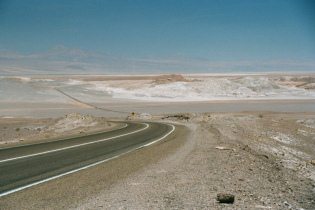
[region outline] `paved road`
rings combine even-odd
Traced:
[[[51,142],[29,145],[4,149],[0,149],[0,197],[53,179],[91,167],[117,157],[121,155],[152,144],[163,139],[173,132],[175,128],[174,126],[160,123],[128,123],[125,127],[117,130],[80,137]]]

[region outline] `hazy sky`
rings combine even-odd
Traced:
[[[262,69],[267,71],[268,64],[273,63],[281,66],[273,66],[269,69],[285,71],[286,65],[297,64],[292,70],[315,70],[315,5],[315,1],[291,0],[185,0],[105,0],[101,1],[95,0],[0,0],[0,50],[4,58],[0,58],[0,64],[11,65],[8,59],[19,59],[26,56],[43,54],[58,49],[65,53],[66,49],[75,57],[79,51],[80,57],[84,53],[109,57],[117,59],[134,60],[138,62],[149,62],[166,64],[171,60],[172,64],[176,63],[178,70],[169,65],[170,71],[178,71],[181,67],[189,71],[213,71],[217,65],[232,69],[242,70],[242,65],[251,63],[247,70],[252,67],[256,70]],[[111,68],[119,70],[112,59]],[[63,61],[68,59],[58,57]],[[130,63],[126,62],[125,69]],[[78,62],[79,57],[74,60]]]

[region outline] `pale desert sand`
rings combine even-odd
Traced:
[[[147,118],[154,121],[167,122],[179,124],[177,137],[172,137],[167,141],[122,157],[91,169],[20,192],[2,199],[1,203],[3,207],[12,208],[37,209],[58,209],[62,208],[85,209],[314,209],[315,167],[315,115],[311,113],[282,113],[260,112],[248,112],[246,113],[186,113],[154,116],[148,115],[134,115],[129,119],[136,120]],[[216,195],[223,192],[235,195],[235,204],[219,204],[216,200]]]
[[[310,112],[315,111],[315,78],[312,73],[291,75],[282,74],[222,75],[171,75],[107,76],[102,75],[92,76],[67,75],[63,76],[40,76],[18,77],[0,77],[0,117],[29,117],[33,118],[56,117],[61,117],[66,114],[77,112],[99,116],[124,118],[131,112],[158,114],[184,112],[240,112],[245,111]],[[102,109],[94,109],[97,107]]]
[[[101,117],[95,117],[90,115],[86,115],[75,113],[71,113],[59,118],[43,118],[39,119],[29,118],[20,118],[4,117],[0,118],[0,148],[9,147],[16,145],[35,143],[46,141],[52,141],[57,139],[70,137],[77,136],[81,136],[97,132],[106,131],[122,127],[121,123],[110,122],[106,119]]]
[[[207,76],[207,82],[220,79],[219,85],[222,90],[231,82],[239,89],[227,99],[200,101],[146,101],[127,98],[116,98],[102,91],[103,87],[122,88],[124,93],[133,94],[143,87],[149,90],[156,86],[164,88],[178,83],[186,87],[196,83],[198,88],[209,83],[200,82],[204,75],[186,77],[176,76],[127,76],[115,77],[85,76],[49,78],[63,82],[58,88],[75,99],[52,92],[52,96],[62,99],[52,106],[50,102],[0,101],[1,127],[10,127],[9,135],[16,134],[15,127],[22,127],[19,131],[28,136],[37,135],[36,127],[53,127],[53,129],[43,129],[38,137],[44,137],[46,132],[53,132],[56,138],[72,131],[71,135],[76,134],[81,130],[91,132],[103,123],[110,129],[109,120],[148,120],[175,123],[179,125],[176,139],[173,135],[169,140],[146,149],[140,150],[107,163],[15,194],[4,198],[0,202],[3,207],[9,209],[59,209],[63,208],[84,209],[314,209],[315,205],[315,144],[315,106],[313,94],[313,75],[266,75],[259,75]],[[74,112],[94,115],[84,118],[82,126],[66,131],[58,132],[58,122],[76,122],[74,118],[63,116]],[[221,192],[235,195],[235,204],[220,204],[216,202],[216,195]],[[101,91],[90,90],[97,84]],[[171,94],[178,94],[183,90],[179,89]],[[19,139],[21,136],[11,136],[11,139]],[[262,98],[257,98],[257,93],[262,94]],[[241,89],[243,84],[247,85],[245,90]],[[104,118],[96,120],[95,116]],[[168,94],[161,93],[164,98]],[[48,79],[37,77],[38,80]],[[136,112],[131,117],[130,112]],[[34,128],[26,129],[28,125]]]
[[[125,208],[130,209],[259,209],[313,209],[315,205],[314,195],[315,179],[315,115],[309,114],[252,113],[231,113],[221,114],[217,113],[191,114],[166,115],[155,119],[170,122],[179,122],[190,128],[190,135],[180,148],[156,163],[135,173],[109,188],[102,190],[99,195],[79,203],[75,208],[86,209],[104,208],[109,209]],[[218,204],[215,199],[216,193],[231,193],[236,196],[236,204]]]

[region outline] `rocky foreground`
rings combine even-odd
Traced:
[[[105,189],[95,197],[85,201],[74,207],[91,209],[98,208],[115,209],[119,208],[134,209],[280,209],[315,209],[315,162],[315,116],[308,114],[247,113],[235,114],[207,114],[186,114],[168,115],[155,117],[163,121],[180,123],[189,127],[191,131],[189,137],[181,147],[155,164],[138,171],[110,188]]]
[[[84,115],[77,113],[71,113],[59,118],[54,119],[50,118],[43,119],[21,118],[14,118],[0,117],[0,147],[12,146],[13,145],[29,143],[41,141],[48,141],[54,139],[62,138],[71,136],[82,135],[93,132],[110,130],[114,128],[117,124],[110,122],[108,122],[106,118],[99,117],[95,117],[90,115]]]
[[[166,141],[121,157],[93,168],[58,179],[4,198],[0,201],[1,205],[7,209],[159,209],[306,209],[315,209],[315,115],[310,113],[228,113],[180,114],[157,116],[135,113],[127,119],[136,120],[149,120],[174,123],[178,124],[176,137],[172,137]],[[64,117],[53,124],[55,128],[61,122],[66,122],[73,117]]]

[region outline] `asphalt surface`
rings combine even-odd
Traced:
[[[127,123],[127,127],[111,131],[80,137],[65,139],[58,141],[23,146],[10,148],[0,149],[0,196],[15,192],[35,183],[40,183],[55,177],[61,176],[70,172],[75,171],[112,158],[140,148],[149,145],[157,140],[162,140],[162,138],[171,133],[174,128],[171,124],[151,123]]]

